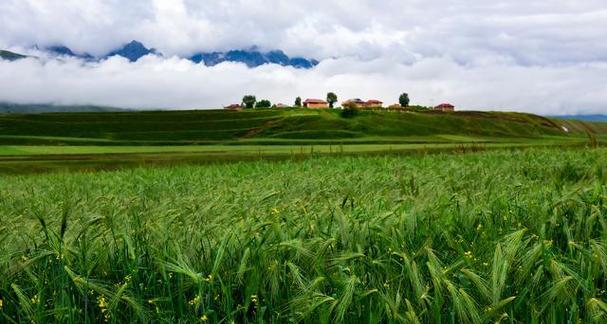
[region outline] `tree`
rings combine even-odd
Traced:
[[[295,100],[295,107],[302,107],[302,101],[301,97],[297,97]]]
[[[242,100],[242,104],[245,108],[250,109],[255,107],[256,99],[257,98],[253,95],[245,95]]]
[[[338,101],[338,98],[336,94],[332,92],[329,92],[327,95],[327,102],[329,103],[330,107],[330,108],[334,108],[334,103]]]
[[[272,105],[270,101],[266,99],[265,99],[258,101],[255,106],[255,108],[270,108]]]
[[[409,97],[407,93],[404,93],[400,95],[399,100],[400,105],[404,108],[409,106],[410,101]]]
[[[358,113],[358,109],[355,103],[351,102],[345,102],[347,103],[343,104],[342,110],[340,114],[341,114],[341,117],[346,118],[351,118],[357,115]]]

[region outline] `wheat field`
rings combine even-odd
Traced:
[[[363,323],[393,322],[414,323],[523,323],[607,322],[607,149],[532,149],[528,150],[401,157],[323,157],[303,161],[253,162],[217,165],[141,169],[91,173],[65,173],[0,177],[0,322],[126,323],[131,322],[175,323],[179,322],[244,323],[280,322]]]

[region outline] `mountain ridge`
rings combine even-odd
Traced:
[[[27,58],[28,56],[16,53],[9,51],[4,50],[0,50],[0,59],[8,60],[9,61],[13,61],[21,59]]]
[[[214,66],[226,62],[244,63],[248,68],[253,68],[267,64],[275,64],[283,66],[290,66],[299,69],[310,69],[319,64],[318,60],[298,56],[292,57],[288,56],[284,51],[278,49],[267,51],[261,51],[256,47],[252,47],[248,49],[234,49],[222,52],[218,51],[210,52],[200,51],[188,57],[180,57],[198,64],[202,63],[207,66]],[[63,45],[56,45],[50,46],[40,49],[35,45],[35,49],[43,51],[56,57],[64,56],[77,58],[89,61],[102,60],[115,56],[120,56],[126,58],[131,62],[135,62],[147,55],[154,55],[163,56],[163,54],[156,49],[146,47],[143,43],[133,39],[132,41],[105,54],[97,57],[85,52],[81,53],[74,51],[68,47]],[[16,60],[27,56],[10,52],[7,52],[6,59]]]
[[[607,122],[607,115],[601,114],[589,114],[587,115],[567,115],[551,116],[549,117],[560,119],[578,120],[583,121],[603,122]]]

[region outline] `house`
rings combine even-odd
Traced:
[[[368,108],[382,108],[383,106],[383,102],[379,100],[371,99],[366,102],[365,105]]]
[[[282,103],[279,103],[275,105],[275,108],[284,108],[282,109],[286,108],[289,108],[289,106]]]
[[[223,107],[225,108],[223,109],[230,110],[241,110],[243,107],[239,104],[232,104],[228,106]]]
[[[451,112],[455,110],[455,106],[451,104],[447,103],[442,103],[434,108],[434,110],[437,110],[445,112]]]
[[[329,103],[321,99],[306,99],[303,103],[304,107],[307,108],[329,108]]]
[[[358,98],[353,98],[355,99],[350,99],[343,102],[342,105],[344,107],[352,106],[356,108],[362,108],[366,107],[366,102]]]

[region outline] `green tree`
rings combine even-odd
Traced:
[[[346,118],[351,118],[357,115],[358,113],[358,109],[355,103],[351,102],[348,102],[344,104],[343,105],[340,115],[341,113],[341,117]]]
[[[327,102],[329,103],[330,107],[330,108],[334,108],[334,104],[338,101],[338,98],[336,94],[332,92],[329,92],[327,95]]]
[[[242,104],[245,108],[250,109],[255,107],[256,101],[257,101],[255,96],[253,95],[245,95],[242,100]]]
[[[410,102],[409,95],[406,93],[404,93],[400,95],[399,100],[400,105],[404,108],[404,107],[408,107]]]
[[[258,101],[255,106],[255,108],[270,108],[272,105],[270,101],[266,99],[265,99]]]
[[[295,100],[295,107],[302,107],[302,101],[301,97],[297,97]]]

